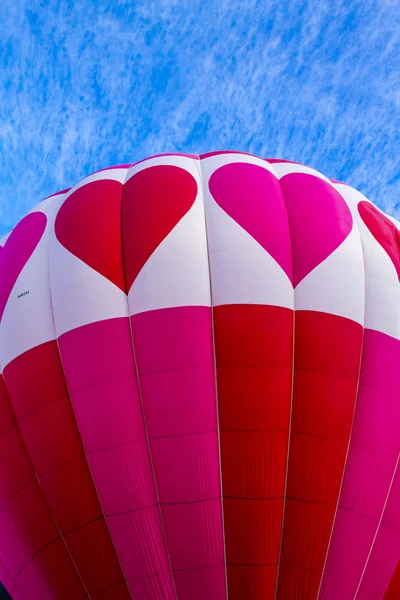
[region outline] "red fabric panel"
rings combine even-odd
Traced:
[[[31,600],[45,600],[54,598],[66,600],[85,597],[85,591],[64,543],[59,537],[59,533],[37,479],[14,417],[2,376],[0,382],[0,410],[2,431],[0,438],[0,549],[8,561],[5,565],[10,575],[16,581],[15,594],[22,598],[24,595]],[[50,560],[44,563],[42,559],[45,552]]]
[[[112,587],[105,590],[101,590],[91,595],[91,600],[131,600],[131,596],[126,586],[125,581],[123,581],[113,585]]]
[[[400,561],[399,561],[393,574],[391,580],[387,589],[384,596],[384,600],[398,600],[400,597]]]
[[[293,312],[285,308],[261,305],[227,305],[214,307],[214,324],[218,393],[226,554],[230,600],[274,598],[281,536],[289,426],[292,379],[293,336]]]
[[[38,542],[34,544],[32,553],[38,552],[61,534],[89,593],[109,587],[124,579],[100,505],[83,449],[65,382],[56,342],[52,341],[34,348],[15,359],[5,368],[4,376],[13,406],[17,414],[21,432],[47,502],[57,522],[60,532],[52,519],[54,531],[51,537],[44,526],[45,520],[43,514],[48,506],[40,494],[26,499],[26,530],[33,535],[37,528]],[[35,486],[30,486],[15,498],[34,494]],[[23,505],[15,508],[16,513],[24,514]]]
[[[291,598],[312,600],[316,599],[334,519],[352,425],[358,382],[362,340],[362,326],[354,322],[338,316],[308,311],[297,311],[295,323],[295,346],[293,403],[286,500],[279,581],[277,599],[284,600]]]
[[[65,540],[80,574],[86,585],[90,594],[94,593],[99,590],[109,587],[123,580],[123,575],[113,546],[110,542],[110,537],[106,522],[103,517],[65,535]]]
[[[45,547],[33,557],[33,560],[26,565],[19,575],[17,580],[19,585],[27,592],[27,600],[35,599],[40,600],[54,599],[59,600],[65,600],[86,599],[87,595],[77,572],[76,568],[71,560],[64,542],[59,536],[55,541]],[[33,578],[37,579],[40,574],[40,580],[39,585],[31,583]],[[45,584],[50,588],[51,592],[49,596],[45,594]]]

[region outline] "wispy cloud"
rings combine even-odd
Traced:
[[[160,0],[126,1],[78,0],[74,2],[6,0],[0,10],[0,233],[10,228],[30,207],[46,195],[72,184],[92,171],[114,163],[134,161],[151,154],[166,151],[204,152],[211,149],[236,148],[266,156],[280,156],[310,164],[328,175],[349,182],[391,213],[400,215],[399,141],[400,135],[400,12],[396,0],[290,0],[286,3],[279,0]]]

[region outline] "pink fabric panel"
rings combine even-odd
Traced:
[[[359,390],[351,441],[341,495],[320,595],[321,600],[330,600],[334,598],[353,600],[379,523],[395,468],[400,445],[399,438],[400,405],[398,401],[400,393],[400,381],[392,375],[397,371],[400,360],[400,341],[375,331],[365,329]]]
[[[383,597],[398,563],[400,559],[400,513],[399,509],[400,503],[400,468],[398,464],[390,491],[387,502],[374,544],[371,551],[356,599],[358,600],[366,598],[365,594],[368,589],[374,590]]]
[[[1,558],[0,559],[0,580],[7,591],[10,595],[16,586],[15,578],[12,577],[7,567]]]
[[[47,220],[45,215],[40,212],[33,212],[22,219],[15,228],[9,237],[1,253],[0,265],[1,275],[0,298],[0,320],[3,315],[5,307],[15,283],[24,266],[34,251],[42,236],[45,230]]]
[[[179,600],[221,600],[226,597],[220,478],[211,312],[210,307],[178,307],[137,314],[131,318],[133,337],[145,415],[167,542]],[[164,418],[170,408],[169,418]]]
[[[89,464],[99,497],[121,565],[133,598],[167,599],[175,597],[155,488],[135,369],[129,322],[128,318],[116,318],[87,325],[71,331],[61,336],[59,342],[65,372],[78,425]]]

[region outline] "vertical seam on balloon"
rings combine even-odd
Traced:
[[[53,520],[56,527],[59,533],[59,537],[51,540],[50,544],[54,543],[57,539],[61,539],[65,543],[63,539],[57,523],[42,489],[35,469],[34,468],[32,461],[21,432],[19,428],[18,421],[15,414],[10,395],[7,388],[5,380],[4,373],[0,370],[0,376],[2,376],[9,403],[15,420],[15,424],[12,429],[17,428],[23,447],[24,448],[36,480],[40,488],[42,496],[49,510],[50,516]],[[25,563],[15,576],[11,576],[13,581],[12,591],[10,592],[10,596],[14,595],[14,591],[18,584],[18,576],[27,565],[33,560],[37,553],[35,552],[29,560],[29,561]],[[27,485],[32,485],[36,481],[32,481]],[[52,593],[51,587],[48,587],[49,591]],[[20,593],[25,597],[23,593],[20,588]],[[6,511],[8,505],[8,501],[5,508]],[[23,489],[28,486],[24,486]],[[42,547],[39,552],[43,549]],[[12,496],[10,500],[14,497]]]
[[[276,600],[278,592],[279,575],[280,571],[283,541],[283,537],[285,518],[286,507],[287,487],[289,468],[290,440],[292,429],[293,396],[294,384],[295,335],[296,314],[295,305],[295,291],[293,286],[293,322],[292,359],[292,383],[290,393],[290,406],[289,425],[287,441],[286,469],[285,478],[285,486],[283,494],[282,522],[281,529],[281,538],[279,547],[278,566],[276,574],[275,593],[274,600]],[[279,185],[285,205],[290,241],[290,250],[292,257],[292,279],[293,281],[294,269],[293,257],[292,238],[292,231],[290,227],[289,213],[287,209],[285,195],[283,191],[279,177],[275,170],[273,165],[266,160],[271,168],[271,172],[274,174],[278,181]]]
[[[364,576],[367,569],[370,558],[374,549],[375,543],[379,533],[382,522],[393,484],[396,475],[400,460],[400,454],[398,454],[397,462],[396,463],[392,477],[389,488],[381,514],[375,533],[364,567],[353,600],[356,600],[359,591],[361,587]]]
[[[202,197],[205,232],[205,237],[207,252],[207,258],[209,278],[210,300],[211,321],[212,331],[213,352],[214,366],[215,395],[216,399],[216,410],[217,432],[219,459],[220,481],[221,504],[222,529],[224,560],[225,582],[226,599],[228,599],[228,581],[227,570],[226,547],[224,516],[224,501],[222,477],[222,468],[221,451],[220,434],[219,411],[219,403],[218,388],[217,373],[216,352],[213,305],[212,288],[211,265],[210,260],[207,221],[206,208],[201,160],[200,156],[198,156],[198,161],[195,163],[199,176]]]
[[[353,227],[357,229],[359,236],[363,269],[364,273],[364,319],[362,327],[362,336],[360,352],[357,386],[355,394],[355,400],[353,410],[353,414],[350,433],[346,453],[338,496],[334,517],[332,523],[331,531],[321,574],[317,595],[317,600],[319,600],[329,553],[337,515],[340,505],[340,501],[346,470],[348,458],[350,452],[351,442],[358,399],[361,373],[363,358],[365,314],[366,308],[366,291],[365,268],[365,264],[363,248],[361,236],[356,220],[350,207],[346,201],[345,197],[341,193],[341,195],[352,213]],[[335,184],[332,183],[333,187],[340,193]]]
[[[124,577],[129,594],[133,600],[129,590],[124,572],[114,542],[103,507],[101,502],[92,471],[84,445],[76,416],[71,393],[66,376],[57,334],[54,316],[52,292],[51,287],[50,264],[50,244],[48,244],[48,279],[51,311],[56,344],[61,365],[65,384],[68,393],[70,404],[77,430],[79,434],[85,459],[87,464],[93,486],[101,511],[110,539],[116,557],[122,573]],[[56,217],[61,206],[60,204],[55,214],[52,222],[52,226],[54,230]],[[91,597],[81,576],[81,578],[84,586],[90,599]],[[54,239],[56,239],[55,232],[53,229]],[[71,554],[72,562],[76,565]],[[77,569],[80,576],[79,570]]]
[[[129,309],[129,291],[127,287],[127,282],[125,269],[123,235],[122,216],[122,209],[124,190],[124,186],[127,180],[125,177],[121,195],[121,242],[122,262],[123,266],[126,290],[126,297],[128,320],[131,341],[132,349],[132,353],[136,376],[139,396],[140,400],[143,423],[145,431],[149,457],[153,478],[154,487],[156,495],[164,542],[165,551],[167,555],[170,572],[170,576],[173,586],[176,600],[178,600],[175,581],[168,544],[163,517],[154,467],[147,424],[145,415],[142,391],[141,386],[140,376],[137,363],[135,346],[130,312]],[[127,173],[128,175],[129,170],[128,168]]]
[[[75,568],[78,576],[81,581],[88,598],[91,598],[83,579],[67,545],[58,523],[45,493],[43,489],[39,478],[33,463],[18,423],[11,400],[11,397],[8,390],[5,377],[3,372],[3,379],[8,398],[13,411],[17,427],[23,444],[30,462],[42,495],[51,516],[59,533],[60,538],[64,545],[73,565]],[[48,286],[50,298],[50,304],[52,310],[53,308],[50,290],[49,259],[50,250],[49,243],[50,234],[48,229],[51,225],[48,218],[45,232],[41,241],[46,244],[47,252],[47,262]],[[55,336],[55,332],[53,310],[51,312]],[[58,343],[56,339],[57,347]]]
[[[66,388],[68,392],[69,400],[76,424],[77,429],[79,430],[76,420],[75,412],[73,407],[71,395],[67,383],[58,340],[54,316],[54,310],[51,286],[50,265],[50,257],[51,245],[50,247],[51,238],[50,231],[47,231],[47,268],[48,286],[51,310],[51,315],[53,326],[54,336],[65,382]],[[54,516],[54,518],[56,525],[60,532],[61,537],[63,540],[68,553],[81,581],[89,599],[91,599],[91,597],[81,574],[75,562],[66,542],[61,533],[61,531]],[[49,222],[47,227],[52,228],[52,233],[55,235],[54,229],[56,216],[62,203],[62,201],[55,210],[50,224]],[[81,440],[83,451],[85,455],[87,463],[88,463],[87,457]],[[52,513],[50,506],[49,508]]]
[[[295,358],[295,325],[296,321],[295,300],[295,288],[293,287],[293,322],[292,337],[292,373],[291,390],[290,407],[289,424],[287,442],[287,449],[286,466],[285,481],[282,514],[281,535],[278,559],[274,600],[277,598],[281,561],[283,542],[284,526],[286,507],[287,489],[289,465],[289,461],[291,438],[293,403],[294,390]],[[272,164],[267,161],[269,165],[272,173],[276,176],[281,191],[285,206],[290,240],[290,248],[292,259],[292,281],[294,281],[294,266],[292,240],[290,222],[284,192],[282,188],[280,180]]]
[[[59,534],[59,538],[54,539],[50,543],[54,543],[57,539],[61,539],[71,560],[72,563],[76,570],[77,574],[80,579],[89,599],[90,599],[89,593],[72,556],[66,543],[63,535],[43,489],[38,475],[34,466],[29,452],[19,426],[19,422],[15,415],[14,408],[11,401],[11,397],[7,388],[6,380],[3,372],[3,379],[10,405],[14,415],[16,425],[15,426],[18,430],[20,438],[32,468],[37,483],[41,491],[41,494],[47,507],[48,507],[49,513],[54,522],[56,528]],[[17,576],[34,558],[36,554],[36,552],[31,558],[18,572]],[[13,591],[18,584],[16,576]],[[29,485],[36,482],[32,481]],[[39,552],[43,549],[42,547]]]
[[[390,484],[386,497],[385,502],[382,509],[379,521],[377,525],[374,537],[362,572],[359,581],[353,600],[356,600],[360,587],[361,587],[363,578],[367,568],[370,557],[373,551],[374,545],[379,532],[380,527],[383,519],[385,510],[396,474],[399,463],[400,457],[400,453],[399,453]],[[364,258],[364,249],[362,241],[362,237],[360,233],[362,253]],[[365,292],[365,307],[366,305],[367,294]],[[365,287],[366,285],[366,278],[365,280]],[[363,264],[365,265],[365,259]],[[364,273],[365,271],[365,266],[364,267]]]

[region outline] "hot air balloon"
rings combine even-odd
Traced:
[[[1,242],[0,271],[0,578],[14,600],[371,600],[400,598],[400,471],[398,467],[400,410],[400,223],[377,208],[359,192],[300,164],[235,152],[214,152],[202,155],[163,155],[93,173],[71,188],[41,201]]]

